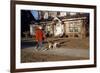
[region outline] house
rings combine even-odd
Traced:
[[[54,33],[54,37],[58,37],[56,36],[62,37],[64,33],[64,25],[63,25],[61,20],[59,18],[55,17],[53,20],[54,22],[53,26],[54,25],[53,29],[54,31],[53,35]]]
[[[89,20],[87,16],[86,15],[86,14],[89,15],[88,13],[84,14],[86,13],[77,13],[69,12],[71,13],[67,12],[57,12],[49,11],[51,12],[47,11],[43,12],[44,11],[40,11],[40,14],[43,14],[41,15],[39,15],[45,19],[41,19],[39,22],[40,25],[42,26],[45,33],[49,38],[49,36],[52,37],[50,36],[55,37],[61,37],[65,36],[67,38],[85,38],[87,33],[89,34],[89,22],[88,24]],[[33,30],[33,28],[32,30],[33,26],[30,26],[30,33],[33,34],[32,32]]]
[[[63,20],[64,22],[64,28],[65,34],[66,36],[71,38],[76,37],[82,38],[86,37],[86,31],[87,33],[86,28],[85,24],[86,26],[87,22],[86,24],[87,21],[87,18],[85,17],[79,17],[77,18],[71,18]]]

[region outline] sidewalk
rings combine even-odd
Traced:
[[[58,48],[47,50],[43,51],[45,50],[37,51],[33,48],[35,47],[31,47],[29,48],[23,49],[23,51],[26,51],[32,53],[38,53],[45,54],[49,55],[47,54],[52,55],[65,56],[76,57],[89,58],[89,49],[78,49],[72,48],[74,49],[64,48]]]
[[[61,48],[57,48],[59,49],[54,49],[45,51],[41,51],[41,53],[48,54],[58,55],[61,56],[65,56],[78,57],[88,58],[89,56],[89,50],[85,49],[71,49],[65,48],[67,49]]]

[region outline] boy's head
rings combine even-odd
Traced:
[[[42,26],[39,26],[39,29],[42,29]]]

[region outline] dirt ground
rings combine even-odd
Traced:
[[[34,48],[36,43],[34,42],[34,40],[30,39],[26,41],[26,40],[22,41],[21,44],[22,46],[21,46],[21,61],[22,63],[26,63],[27,62],[67,61],[67,60],[85,60],[85,59],[89,59],[89,39],[88,38],[84,38],[84,39],[77,39],[76,37],[75,39],[68,39],[68,38],[48,38],[46,41],[50,41],[50,40],[56,41],[60,43],[58,48],[55,48],[55,49],[48,49],[48,50],[45,50],[45,52],[42,52],[42,51],[34,51]],[[84,54],[82,54],[83,55],[86,53],[87,54],[86,57],[81,56],[81,54],[78,54],[78,55],[80,55],[80,56],[74,56],[74,55],[72,55],[70,56],[71,53],[73,54],[73,52],[77,55],[78,52],[77,52],[78,50],[82,50],[83,49],[83,50],[86,50],[84,51]],[[59,52],[59,50],[57,50],[55,51],[55,49],[60,49],[61,52],[62,47],[64,49],[66,50],[66,52],[64,52],[62,51],[62,53],[57,53],[57,51]],[[70,53],[68,52],[69,54],[67,55],[67,50],[69,49],[70,50],[71,49],[73,52]],[[46,49],[47,48],[47,44],[48,44],[47,42],[44,43]],[[74,52],[74,49],[76,50],[76,53]],[[66,55],[63,55],[63,53],[66,53]],[[55,54],[52,54],[52,52]],[[54,50],[54,51],[53,50]],[[80,51],[81,52],[81,51]],[[57,53],[57,54],[56,54]]]
[[[48,38],[47,41],[49,41],[54,40],[52,41],[60,43],[60,46],[58,47],[67,48],[71,48],[84,49],[88,49],[89,47],[89,38],[82,38],[84,39],[78,38]]]

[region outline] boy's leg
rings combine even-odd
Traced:
[[[43,50],[44,48],[43,41],[40,41],[39,44],[40,49]]]
[[[39,46],[39,42],[36,42],[35,50],[36,48],[37,50]]]
[[[40,46],[41,48],[40,49],[44,51],[47,50],[44,46],[43,41],[40,41]]]
[[[43,45],[42,41],[39,41],[39,47],[42,48],[43,46]]]

